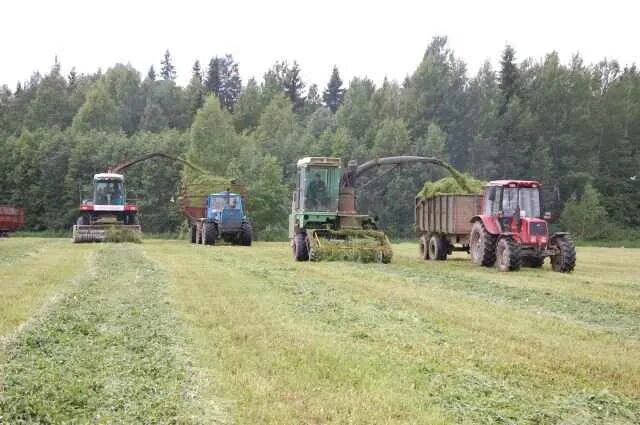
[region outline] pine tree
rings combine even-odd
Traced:
[[[151,65],[148,71],[147,75],[147,79],[150,81],[155,81],[156,79],[156,73],[153,65]]]
[[[199,61],[196,60],[192,68],[192,77],[186,91],[187,98],[190,116],[193,117],[197,111],[201,108],[204,103],[204,98],[205,94],[204,91],[203,78]]]
[[[161,62],[161,75],[164,80],[169,81],[174,81],[176,77],[176,73],[175,66],[173,65],[171,56],[169,50],[167,49]]]
[[[207,94],[213,94],[220,99],[222,90],[221,71],[222,59],[216,56],[210,60],[205,85]]]
[[[220,98],[221,104],[228,110],[232,112],[241,94],[242,84],[239,72],[239,65],[234,62],[232,55],[227,54],[222,62],[221,74],[220,76],[222,87]]]
[[[516,94],[517,90],[518,76],[518,70],[516,64],[514,63],[515,59],[515,51],[512,46],[507,45],[502,53],[501,62],[500,80],[499,87],[502,91],[503,95],[503,100],[500,111],[500,115],[505,114],[507,106],[512,97]]]
[[[294,110],[297,111],[304,103],[302,95],[302,92],[305,86],[300,75],[301,70],[299,64],[294,61],[292,67],[288,69],[283,84],[284,92],[291,102]]]
[[[340,77],[339,72],[337,66],[334,66],[329,82],[326,89],[323,93],[323,100],[328,108],[334,113],[335,113],[342,103],[344,99],[345,89],[341,88],[343,83]]]

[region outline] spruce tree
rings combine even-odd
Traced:
[[[341,80],[337,66],[334,66],[329,82],[326,89],[323,93],[323,100],[328,108],[334,113],[336,112],[339,107],[342,103],[344,98],[345,91],[342,87],[343,82]]]
[[[151,65],[148,71],[147,75],[147,79],[150,81],[155,81],[156,77],[156,73],[154,68],[153,65]]]
[[[304,101],[302,96],[302,92],[305,86],[300,74],[301,71],[298,63],[294,61],[292,67],[288,69],[283,84],[285,93],[291,102],[294,110],[298,110],[303,105]]]
[[[176,77],[175,65],[173,65],[171,56],[169,50],[167,49],[161,62],[161,75],[164,80],[169,81],[174,81]]]
[[[222,89],[221,72],[222,59],[216,56],[210,60],[205,84],[207,94],[213,94],[220,99]]]

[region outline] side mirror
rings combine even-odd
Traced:
[[[545,212],[543,218],[548,221],[552,219],[552,216],[550,212]]]

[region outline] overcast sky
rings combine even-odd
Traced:
[[[77,0],[36,1],[32,0],[5,0],[0,3],[0,82],[13,88],[18,80],[25,80],[35,71],[47,72],[57,54],[65,73],[74,65],[79,72],[95,72],[99,67],[105,70],[117,62],[130,63],[144,74],[153,63],[157,70],[164,51],[168,48],[174,58],[180,84],[187,84],[193,60],[198,59],[204,64],[213,56],[231,52],[239,65],[244,82],[250,76],[260,77],[277,60],[299,61],[305,81],[325,86],[333,64],[338,65],[344,81],[356,76],[368,76],[378,83],[386,76],[400,81],[415,69],[433,35],[447,35],[456,54],[468,64],[470,75],[488,58],[495,66],[505,43],[515,46],[518,60],[528,57],[539,58],[556,49],[567,62],[573,53],[580,52],[587,62],[596,62],[605,57],[618,59],[623,65],[639,62],[640,44],[639,10],[634,1],[570,1],[556,0],[412,1],[398,0],[378,1],[232,0],[222,1],[158,0],[154,1],[116,0],[105,1]]]

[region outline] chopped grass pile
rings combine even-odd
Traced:
[[[236,184],[231,180],[227,178],[208,174],[202,174],[197,176],[184,180],[182,189],[183,195],[183,201],[187,201],[188,205],[202,207],[205,203],[206,197],[213,193],[229,190],[233,192],[242,192],[240,185]]]
[[[465,173],[461,173],[450,166],[446,168],[450,171],[451,175],[436,181],[427,181],[418,195],[425,198],[443,194],[473,194],[480,193],[486,182],[476,179],[470,175]]]
[[[105,230],[105,235],[104,242],[109,242],[120,243],[124,242],[141,243],[142,241],[141,232],[129,229],[115,227]]]

